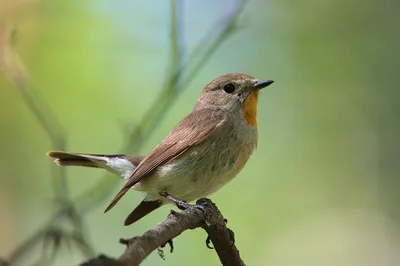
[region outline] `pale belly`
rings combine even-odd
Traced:
[[[178,199],[189,202],[205,197],[215,192],[234,178],[242,169],[248,160],[256,145],[256,141],[246,138],[247,142],[237,139],[226,141],[217,140],[213,142],[191,148],[178,158],[165,165],[158,168],[154,173],[138,183],[132,188],[146,193],[146,199],[150,200],[154,200],[158,199],[167,202],[169,202],[158,194],[161,192],[166,192]]]
[[[239,171],[235,169],[233,169],[226,171],[221,171],[218,175],[210,172],[205,172],[173,170],[180,167],[176,165],[168,165],[161,168],[164,173],[164,175],[154,174],[135,186],[134,189],[141,191],[146,192],[146,199],[153,200],[158,199],[165,200],[158,194],[161,192],[166,192],[171,195],[186,202],[190,202],[209,195],[215,192],[230,181],[237,175]]]

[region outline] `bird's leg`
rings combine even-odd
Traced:
[[[184,210],[193,207],[192,205],[187,203],[184,201],[178,199],[172,196],[166,192],[161,192],[158,194],[163,197],[168,199],[174,202],[180,210]]]
[[[182,211],[188,208],[187,207],[186,205],[184,206],[181,205],[181,203],[175,203],[178,209]],[[186,203],[186,201],[182,201],[185,203]]]
[[[204,213],[206,213],[206,211],[204,207],[202,205],[198,204],[193,205],[191,204],[186,203],[186,202],[176,198],[166,192],[159,192],[160,196],[164,197],[174,202],[180,210],[184,210],[192,208],[196,208],[200,210]]]

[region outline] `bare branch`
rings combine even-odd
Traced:
[[[231,234],[226,226],[224,218],[216,206],[208,198],[199,199],[196,204],[202,207],[202,210],[196,207],[185,210],[179,213],[172,211],[165,221],[159,224],[154,228],[147,231],[143,235],[126,240],[121,240],[122,243],[127,245],[125,252],[117,259],[112,259],[102,255],[81,265],[84,266],[105,265],[103,266],[139,265],[148,255],[159,247],[176,237],[188,229],[203,228],[208,234],[220,259],[222,265],[237,266],[245,266],[244,262],[240,258],[239,252],[233,242]]]
[[[66,135],[64,130],[53,111],[40,96],[39,92],[34,89],[28,82],[28,77],[22,62],[19,56],[13,49],[11,42],[8,38],[6,26],[5,24],[0,24],[0,69],[11,81],[21,94],[22,98],[49,138],[52,144],[52,149],[65,149],[66,145]],[[57,169],[53,166],[53,173],[52,178],[55,195],[62,200],[66,200],[68,197],[68,185],[66,181],[65,169]],[[17,34],[15,29],[12,34]]]
[[[55,114],[44,99],[42,99],[40,94],[28,81],[28,75],[19,56],[14,50],[11,41],[8,38],[6,24],[0,24],[0,69],[11,81],[21,94],[22,98],[50,140],[53,149],[60,150],[65,150],[66,146],[66,135],[65,131],[59,122]],[[52,163],[52,179],[54,194],[56,198],[55,201],[59,203],[60,209],[47,224],[24,242],[9,256],[8,261],[12,264],[26,256],[30,251],[42,241],[46,244],[46,238],[53,237],[57,237],[52,233],[61,231],[62,224],[60,219],[74,219],[74,232],[80,235],[76,239],[80,239],[81,247],[85,246],[87,254],[93,254],[93,250],[89,244],[84,233],[81,218],[76,215],[77,214],[69,196],[69,192],[65,169],[57,167]],[[48,260],[44,247],[42,255],[38,263],[43,266],[42,261]],[[16,39],[15,35],[18,31],[14,30],[11,34]],[[60,249],[56,248],[54,254]],[[49,256],[53,258],[55,254]],[[60,237],[61,241],[63,237]]]
[[[238,29],[238,25],[237,25],[239,17],[243,10],[247,1],[248,0],[239,0],[235,8],[224,18],[220,21],[216,22],[215,24],[205,36],[201,42],[197,45],[192,54],[189,58],[188,63],[184,67],[185,71],[188,72],[182,86],[188,86],[194,78],[204,65],[228,37],[229,37]],[[200,60],[196,61],[197,57]],[[216,31],[219,27],[221,29]]]
[[[169,69],[167,79],[163,88],[147,111],[139,122],[137,127],[133,131],[128,134],[127,139],[122,152],[137,152],[150,136],[157,127],[171,107],[173,101],[176,97],[184,88],[180,86],[181,74],[181,68],[183,64],[183,45],[182,19],[183,15],[182,10],[182,0],[171,0],[171,17],[170,32],[171,40],[170,44],[171,48],[171,65]],[[113,178],[111,181],[106,175],[95,186],[84,192],[77,198],[76,205],[82,213],[93,208],[104,201],[113,190],[116,183]]]
[[[41,230],[37,232],[32,236],[27,239],[9,255],[6,259],[8,265],[14,265],[17,261],[22,259],[26,256],[29,255],[31,250],[39,244],[46,234],[46,230]]]

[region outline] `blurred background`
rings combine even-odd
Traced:
[[[161,140],[178,121],[191,110],[203,86],[217,75],[232,72],[244,72],[259,78],[275,80],[275,84],[261,93],[258,118],[259,136],[258,149],[238,177],[210,198],[216,202],[236,236],[236,244],[244,261],[249,265],[287,266],[292,265],[400,265],[400,259],[400,137],[400,92],[398,87],[400,63],[400,2],[392,0],[336,0],[277,1],[248,0],[238,18],[235,32],[224,37],[223,42],[196,74],[167,104],[167,110],[150,134],[136,138],[140,143],[129,144],[130,138],[165,87],[173,65],[170,25],[172,1],[51,0],[0,0],[0,25],[4,36],[2,48],[0,86],[0,258],[13,258],[17,265],[76,265],[99,253],[115,257],[125,250],[117,239],[140,234],[163,220],[169,211],[168,206],[125,228],[122,221],[143,196],[138,193],[129,193],[111,212],[104,214],[104,209],[122,183],[118,178],[95,169],[69,168],[62,174],[45,155],[49,149],[61,148],[76,152],[113,153],[124,151],[145,153]],[[238,1],[179,1],[181,47],[186,58],[213,33],[218,33],[218,22],[238,5]],[[142,265],[219,265],[218,257],[204,245],[205,231],[188,231],[174,240],[175,251],[171,254],[165,249],[166,261],[153,252]],[[58,121],[61,129],[54,122],[49,124],[56,136],[49,136],[30,106],[32,97],[50,121]],[[68,198],[76,202],[76,214],[58,214]]]

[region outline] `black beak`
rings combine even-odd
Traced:
[[[272,84],[273,83],[275,82],[272,80],[261,80],[257,82],[253,85],[253,89],[255,89],[259,90],[264,88]]]

